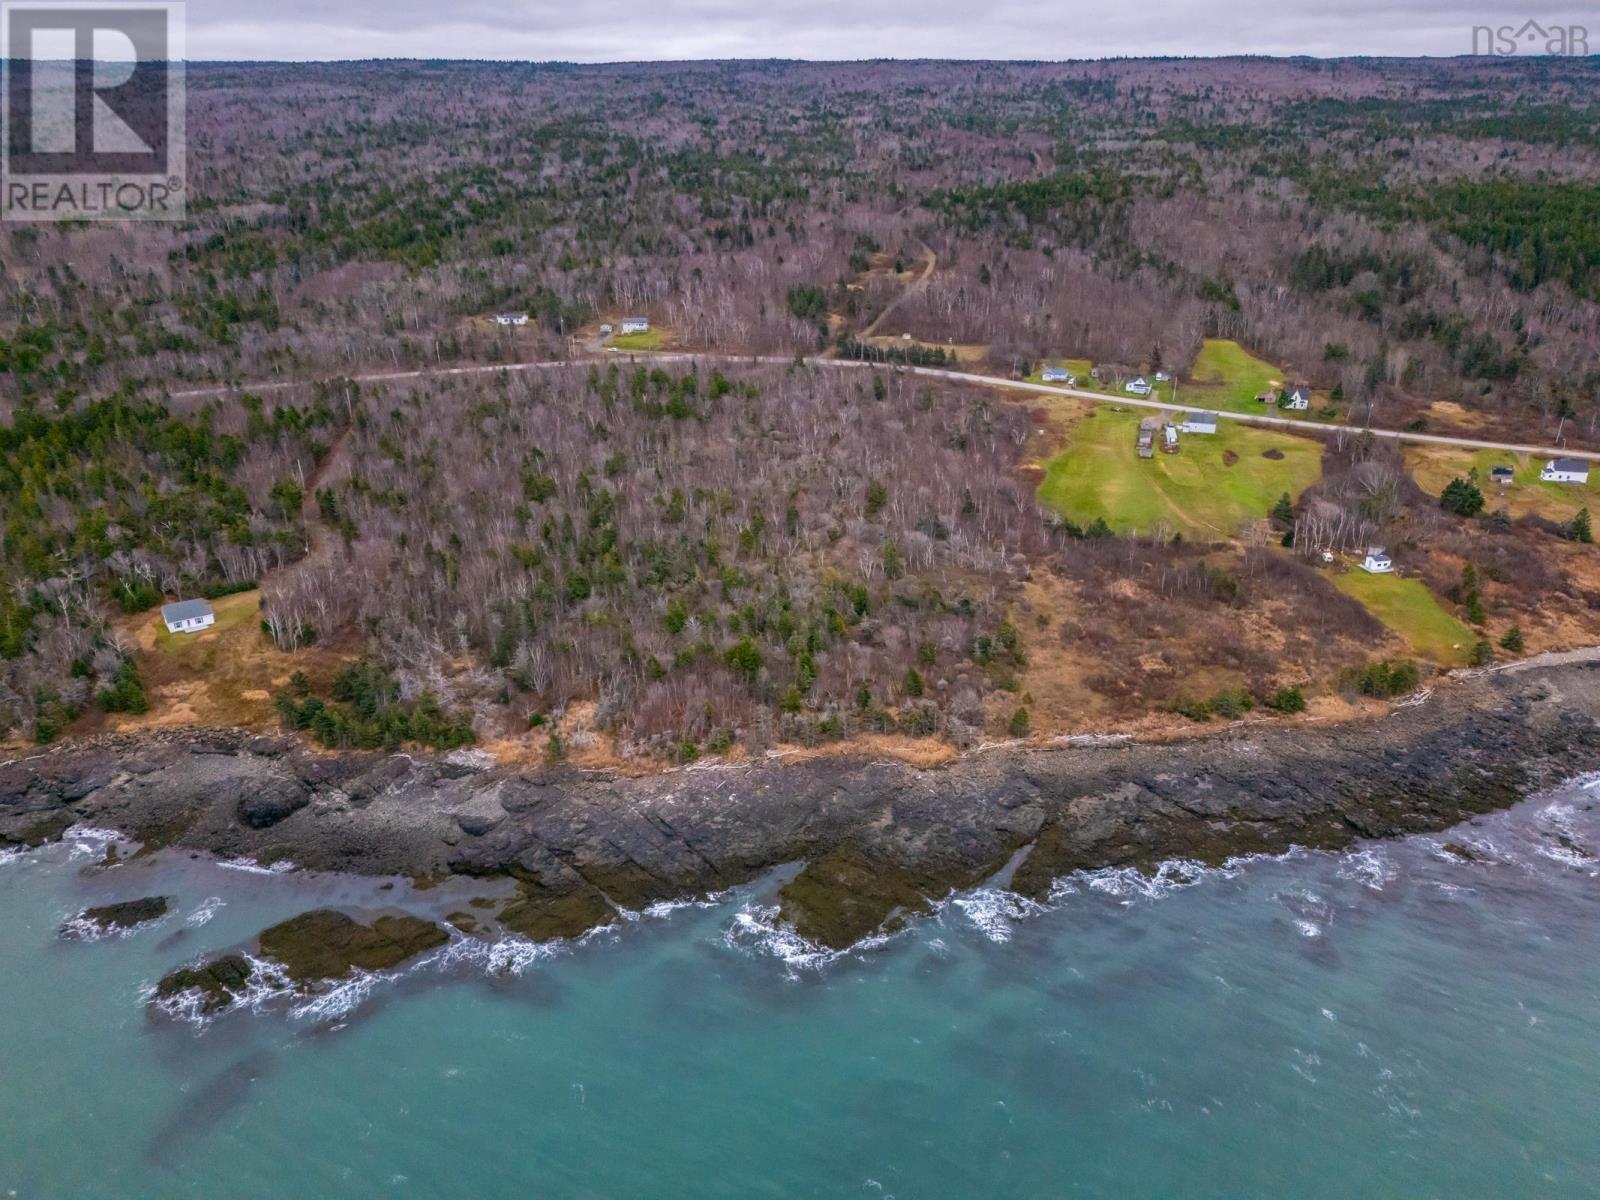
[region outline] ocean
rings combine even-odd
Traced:
[[[485,943],[463,938],[393,976],[365,977],[314,1003],[264,991],[248,1007],[200,1023],[150,1013],[148,990],[172,966],[245,941],[265,925],[322,904],[368,913],[396,905],[429,915],[459,907],[484,884],[415,892],[409,884],[274,871],[169,852],[101,868],[108,836],[79,828],[61,845],[0,858],[0,1196],[78,1200],[408,1197],[628,1198],[1259,1198],[1368,1197],[1454,1200],[1600,1196],[1600,783],[1582,781],[1441,835],[1240,862],[1213,871],[1171,863],[1154,879],[1112,870],[1063,879],[1046,905],[987,888],[955,898],[899,935],[839,955],[817,953],[773,924],[774,878],[695,904],[657,907],[573,944]],[[172,913],[127,935],[83,940],[61,930],[86,905],[155,894],[172,897]]]

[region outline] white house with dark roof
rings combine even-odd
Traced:
[[[624,335],[648,332],[650,326],[647,318],[640,316],[623,317],[620,326],[620,332]]]
[[[1075,381],[1070,372],[1065,367],[1046,366],[1042,369],[1041,377],[1044,382],[1051,383],[1062,383],[1070,385]]]
[[[1514,482],[1515,472],[1513,467],[1508,465],[1496,465],[1491,468],[1490,475],[1492,482],[1502,486],[1508,486]]]
[[[515,313],[510,312],[497,314],[496,323],[502,326],[525,326],[528,322],[529,318],[527,313]]]
[[[212,605],[205,599],[190,599],[163,605],[161,611],[162,618],[169,633],[191,633],[198,632],[213,625],[215,621],[215,613]]]
[[[1568,483],[1587,483],[1590,464],[1584,460],[1565,458],[1548,460],[1540,475],[1541,480]]]
[[[1362,569],[1370,573],[1389,573],[1394,570],[1392,560],[1383,547],[1369,547],[1365,557],[1361,563]]]
[[[1141,396],[1149,396],[1152,391],[1152,385],[1142,376],[1134,379],[1125,385],[1125,391],[1130,394]]]
[[[1284,407],[1289,410],[1304,411],[1309,408],[1311,397],[1310,389],[1304,385],[1296,385],[1287,391]]]

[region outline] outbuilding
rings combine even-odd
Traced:
[[[1393,565],[1392,560],[1383,547],[1369,547],[1361,565],[1362,569],[1370,573],[1389,573],[1393,571]]]
[[[529,319],[527,313],[501,313],[496,316],[496,323],[502,326],[525,326]]]
[[[161,610],[162,618],[169,633],[191,633],[198,632],[213,625],[216,619],[212,605],[206,599],[188,599],[164,605]]]
[[[1217,430],[1217,418],[1215,414],[1207,412],[1189,412],[1184,414],[1180,427],[1181,432],[1188,434],[1215,434]]]

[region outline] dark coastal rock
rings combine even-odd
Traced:
[[[237,809],[240,820],[253,829],[264,829],[275,825],[310,803],[310,794],[304,787],[290,780],[271,780],[238,800]]]
[[[318,908],[263,930],[257,939],[263,954],[281,964],[292,981],[303,984],[342,979],[357,969],[376,971],[390,969],[449,940],[446,931],[435,923],[409,915],[383,915],[367,926],[336,910]]]
[[[88,908],[76,920],[90,923],[103,932],[128,929],[156,920],[166,915],[169,910],[169,901],[161,895]]]
[[[156,1001],[168,1001],[183,994],[193,992],[199,997],[199,1011],[204,1015],[214,1014],[228,1007],[245,989],[254,973],[250,962],[241,953],[223,955],[196,966],[179,968],[163,977],[156,987]]]
[[[0,842],[48,841],[78,821],[118,830],[148,847],[171,845],[322,870],[439,879],[451,873],[519,882],[501,924],[535,938],[571,937],[617,919],[616,909],[726,889],[782,864],[804,864],[781,896],[784,915],[806,936],[833,946],[881,928],[1019,858],[1010,886],[1038,897],[1062,874],[1111,866],[1149,869],[1173,857],[1216,863],[1235,855],[1280,851],[1293,844],[1333,850],[1354,840],[1440,830],[1600,765],[1600,653],[1585,659],[1442,681],[1424,700],[1374,719],[1344,723],[1254,723],[1184,740],[1010,749],[969,754],[936,769],[840,756],[630,779],[564,768],[444,770],[430,755],[329,754],[222,729],[104,736],[0,766]]]
[[[553,893],[533,885],[522,885],[520,898],[510,902],[498,916],[499,923],[509,931],[539,942],[578,937],[592,930],[613,924],[618,918],[616,910],[597,888],[579,887],[563,893]]]

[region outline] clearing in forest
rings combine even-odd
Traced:
[[[1540,473],[1548,458],[1490,450],[1475,451],[1448,447],[1406,447],[1405,462],[1421,490],[1436,498],[1454,478],[1472,479],[1484,494],[1486,513],[1505,507],[1513,518],[1534,515],[1564,524],[1571,521],[1581,507],[1595,508],[1591,484],[1557,483],[1540,480]],[[1507,486],[1494,481],[1490,472],[1497,466],[1514,467],[1513,482]]]
[[[1362,603],[1371,613],[1406,641],[1416,655],[1443,666],[1458,666],[1466,663],[1478,635],[1444,608],[1420,580],[1393,574],[1372,574],[1353,568],[1336,574],[1332,580],[1341,591]]]
[[[1321,408],[1326,406],[1326,400],[1312,399],[1312,408],[1306,411],[1280,412],[1275,406],[1261,402],[1255,397],[1269,389],[1277,389],[1290,383],[1282,369],[1253,355],[1235,341],[1226,339],[1205,339],[1189,373],[1189,379],[1178,392],[1182,402],[1195,407],[1255,414],[1278,415],[1302,419],[1317,419]]]
[[[1250,427],[1223,419],[1214,435],[1180,435],[1180,452],[1140,459],[1134,448],[1140,419],[1160,417],[1147,410],[1118,411],[1112,403],[1087,413],[1070,431],[1068,447],[1047,462],[1037,494],[1045,504],[1072,521],[1085,526],[1102,517],[1115,533],[1151,533],[1160,524],[1185,536],[1206,539],[1231,536],[1244,521],[1263,518],[1285,492],[1295,499],[1321,476],[1322,446],[1314,440]]]

